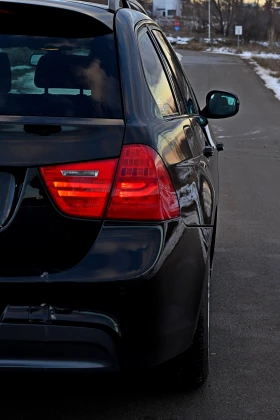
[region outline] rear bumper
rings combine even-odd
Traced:
[[[134,242],[127,226],[122,230],[118,226],[117,235],[118,241],[116,246],[115,238],[106,231],[107,241],[103,238],[95,243],[95,249],[101,244],[98,258],[90,258],[90,254],[74,269],[57,275],[42,277],[38,279],[0,279],[0,288],[2,320],[0,324],[0,369],[27,369],[115,371],[156,366],[176,356],[187,349],[191,344],[198,316],[205,275],[206,265],[210,250],[212,228],[187,227],[180,220],[163,224],[154,230],[148,227],[149,241],[145,242],[145,235],[141,232],[138,237],[134,235]],[[128,278],[122,275],[121,270],[135,273]],[[105,257],[106,251],[108,256],[107,265]]]
[[[119,371],[118,351],[117,347],[119,331],[118,326],[111,318],[94,312],[70,311],[54,308],[46,305],[42,306],[12,306],[8,305],[4,313],[0,327],[0,370],[41,370],[62,371],[60,370],[91,371],[99,372],[106,371]]]
[[[118,354],[115,343],[111,336],[103,331],[93,328],[48,326],[46,327],[38,326],[4,325],[0,330],[3,336],[0,347],[0,355],[1,353],[0,366],[0,370],[44,370],[59,371],[64,370],[69,371],[93,371],[97,372],[108,371],[119,371]],[[20,341],[13,338],[21,336]]]

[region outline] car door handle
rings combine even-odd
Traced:
[[[203,151],[203,153],[206,157],[210,157],[214,155],[215,148],[211,146],[206,146]]]

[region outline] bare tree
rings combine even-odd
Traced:
[[[264,8],[266,12],[267,22],[267,36],[270,46],[273,46],[275,41],[275,22],[275,17],[274,8],[276,4],[276,0],[266,0],[265,3]]]
[[[258,2],[254,3],[245,3],[241,2],[237,7],[235,13],[235,24],[242,25],[243,29],[243,40],[247,43],[253,40],[257,41],[266,39],[266,21],[267,23],[266,13],[263,7]]]
[[[218,34],[224,36],[228,36],[230,32],[230,29],[234,20],[235,10],[237,6],[241,0],[211,0],[211,10],[212,20],[211,18],[212,23],[211,25],[213,30]],[[208,17],[207,13],[208,7],[208,1],[202,0],[195,0],[195,4],[196,4],[199,12],[204,24],[206,19],[208,23]]]
[[[267,27],[270,40],[274,40],[275,34],[277,32],[275,28],[280,28],[280,14],[274,12],[273,5],[276,0],[266,0],[267,4],[263,6],[258,3],[258,0],[254,3],[249,3],[244,0],[211,0],[211,24],[212,30],[221,35],[227,37],[234,34],[234,25],[243,25],[243,37],[246,43],[252,40],[264,40],[267,36]],[[195,0],[196,12],[202,28],[205,28],[208,24],[208,0]]]

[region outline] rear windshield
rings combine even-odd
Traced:
[[[19,5],[8,5],[3,8],[1,2],[0,15],[0,115],[99,118],[122,118],[122,111],[119,78],[114,38],[112,31],[95,19],[82,14],[48,7]]]

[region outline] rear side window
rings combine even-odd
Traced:
[[[174,75],[176,79],[185,103],[185,112],[189,114],[198,114],[198,109],[196,105],[196,102],[193,97],[182,70],[178,64],[178,60],[174,52],[167,43],[163,36],[161,32],[157,30],[153,30],[153,34],[154,34],[166,57],[172,69]]]
[[[177,114],[178,110],[176,104],[167,76],[164,70],[163,66],[151,40],[148,34],[144,33],[139,40],[139,48],[145,74],[148,85],[153,96],[163,116],[167,116]]]
[[[114,35],[111,30],[98,21],[85,15],[56,8],[20,4],[1,3],[0,18],[0,115],[38,116],[61,117],[96,118],[122,118],[122,108],[119,78],[115,46]]]

